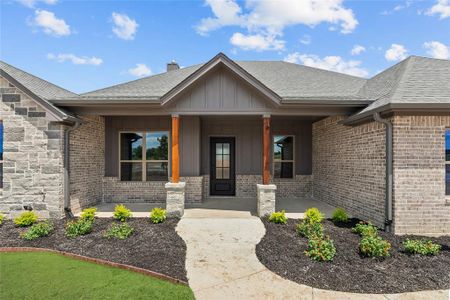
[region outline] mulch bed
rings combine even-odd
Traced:
[[[337,253],[332,262],[315,262],[303,253],[307,248],[307,239],[298,235],[295,230],[298,220],[289,219],[287,225],[280,225],[271,223],[263,219],[266,230],[266,234],[256,248],[256,253],[259,259],[267,268],[281,276],[295,282],[323,289],[349,292],[366,293],[396,293],[426,290],[450,289],[450,237],[427,238],[442,245],[442,252],[437,256],[430,256],[408,255],[402,251],[402,242],[407,238],[424,238],[416,236],[398,236],[380,231],[380,236],[392,244],[391,257],[384,259],[363,258],[359,255],[358,246],[360,239],[359,235],[352,233],[351,229],[359,220],[353,219],[346,226],[337,226],[327,219],[323,221],[325,234],[330,236],[334,241]]]
[[[94,223],[92,232],[84,236],[68,239],[65,234],[65,226],[67,219],[53,221],[55,229],[51,235],[31,241],[26,241],[20,238],[19,234],[28,229],[15,227],[13,221],[6,221],[0,228],[0,247],[30,247],[47,248],[105,260],[137,267],[160,273],[182,281],[187,282],[185,265],[186,245],[176,232],[175,227],[180,219],[170,218],[160,224],[152,224],[148,218],[133,218],[127,223],[134,228],[134,232],[129,238],[124,240],[103,238],[104,232],[114,220],[105,218],[97,218]]]

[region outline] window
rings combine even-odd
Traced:
[[[168,150],[169,132],[122,132],[120,135],[120,177],[122,181],[164,181],[168,180]]]
[[[216,143],[216,179],[230,179],[230,143]]]
[[[276,135],[273,139],[274,142],[273,147],[273,174],[274,178],[294,178],[294,136],[284,135]]]
[[[447,129],[445,135],[445,159],[446,163],[445,167],[446,171],[446,175],[445,179],[446,185],[446,195],[450,195],[450,129]]]
[[[3,187],[3,134],[4,130],[3,126],[3,122],[0,120],[0,189],[4,188]]]

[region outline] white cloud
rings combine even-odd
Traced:
[[[68,53],[60,54],[55,55],[55,54],[50,53],[46,55],[48,59],[51,60],[61,63],[68,61],[69,61],[76,65],[95,65],[95,66],[99,65],[103,63],[103,61],[101,58],[84,56],[80,57],[73,54]]]
[[[448,17],[450,17],[450,4],[449,0],[437,0],[436,4],[426,11],[426,14],[431,16],[436,14],[440,16],[439,17],[440,19],[444,19]]]
[[[284,0],[272,1],[274,0],[246,0],[244,5],[241,7],[236,0],[206,0],[206,5],[211,7],[213,16],[201,20],[196,29],[199,34],[205,35],[224,26],[237,26],[248,29],[247,36],[265,36],[265,39],[272,40],[276,40],[283,35],[284,29],[289,26],[293,26],[301,24],[312,27],[324,23],[334,24],[340,27],[342,33],[351,33],[356,27],[358,22],[354,15],[352,10],[344,7],[341,0],[304,0],[300,1]],[[244,12],[243,7],[247,10]]]
[[[427,49],[427,54],[434,58],[443,59],[450,59],[450,51],[449,47],[444,44],[437,41],[432,41],[430,42],[425,42],[423,45],[424,48]]]
[[[392,44],[390,48],[385,52],[385,56],[386,60],[391,61],[397,61],[402,60],[406,58],[408,54],[407,50],[403,45],[397,44]]]
[[[152,73],[151,69],[144,64],[140,63],[137,63],[136,66],[137,67],[131,68],[127,72],[133,76],[138,77],[148,76],[152,74]]]
[[[116,35],[118,37],[125,40],[132,40],[136,37],[135,36],[137,30],[138,24],[134,19],[129,18],[126,14],[122,14],[114,12],[113,11],[112,16],[114,25],[112,30]]]
[[[45,33],[51,35],[59,37],[60,36],[66,36],[71,34],[71,30],[69,25],[62,19],[57,18],[54,13],[49,11],[43,10],[35,10],[35,16],[31,24],[33,26],[41,27]]]
[[[258,34],[252,35],[245,35],[238,32],[233,34],[233,35],[230,39],[231,44],[244,50],[254,50],[258,51],[271,50],[280,50],[284,48],[285,41],[276,39],[274,36],[270,36]]]
[[[16,0],[21,4],[30,8],[34,8],[35,4],[39,2],[41,2],[49,5],[53,5],[57,3],[59,1],[57,0]]]
[[[306,54],[302,54],[298,52],[294,52],[285,57],[285,61],[293,63],[300,63],[306,66],[312,67],[343,73],[350,75],[362,77],[367,77],[369,74],[367,70],[361,67],[361,61],[351,60],[346,61],[342,57],[338,56],[328,56],[321,58],[316,55]]]
[[[354,55],[358,55],[366,51],[366,48],[364,46],[358,45],[354,45],[354,46],[351,51],[351,55],[356,56]]]
[[[309,35],[305,35],[300,39],[300,43],[304,44],[305,45],[309,45],[311,42],[311,37]]]

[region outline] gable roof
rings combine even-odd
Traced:
[[[372,115],[373,113],[396,108],[421,108],[446,107],[450,108],[450,60],[434,59],[415,56],[410,57],[393,66],[369,80],[363,87],[360,92],[361,96],[375,100],[365,108],[347,119],[346,123],[354,122]]]
[[[51,103],[47,100],[59,97],[74,97],[78,95],[42,79],[10,65],[0,60],[0,75],[6,79],[15,86],[34,100],[39,104],[58,121],[73,121],[77,119]]]
[[[172,91],[196,80],[202,72],[220,62],[226,66],[253,85],[270,94],[273,100],[277,98],[288,101],[318,99],[353,100],[361,100],[361,96],[356,94],[365,83],[366,79],[291,63],[280,61],[233,61],[221,53],[205,64],[196,65],[144,78],[102,89],[82,94],[79,99],[92,100],[116,100],[120,99],[127,100],[167,100],[168,96]]]

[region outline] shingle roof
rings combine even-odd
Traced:
[[[354,120],[362,118],[388,105],[413,105],[450,104],[450,60],[434,59],[415,56],[410,57],[368,80],[359,93],[364,97],[375,101],[349,119]]]
[[[38,96],[44,99],[64,98],[69,97],[75,97],[78,95],[42,79],[10,65],[0,60],[0,69],[8,74],[32,92]]]
[[[280,61],[235,61],[238,65],[282,98],[289,99],[332,97],[337,99],[342,98],[360,98],[356,94],[366,81],[365,79],[328,71]],[[169,91],[201,67],[203,65],[197,65],[180,69],[148,77],[87,93],[81,94],[81,98],[94,99],[140,98],[157,99]]]

